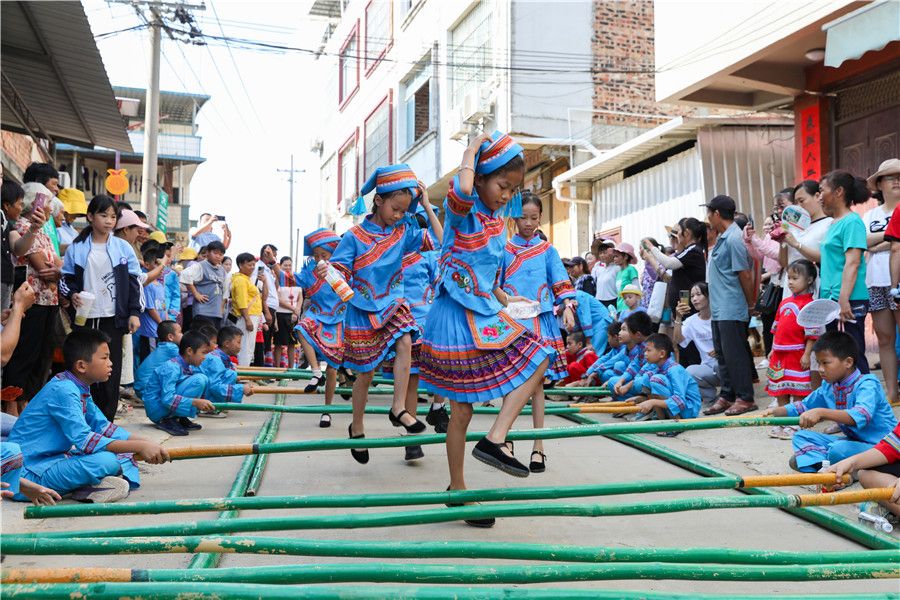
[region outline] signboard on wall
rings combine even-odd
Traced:
[[[159,190],[158,196],[157,217],[157,223],[156,225],[157,229],[164,233],[167,233],[168,217],[168,209],[169,195],[163,190]]]
[[[802,179],[820,180],[821,175],[821,138],[819,112],[818,103],[800,110],[801,160]]]

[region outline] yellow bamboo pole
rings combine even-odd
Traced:
[[[256,453],[256,444],[237,444],[233,445],[185,446],[167,449],[171,459],[193,457],[230,456],[247,455]]]
[[[890,500],[894,491],[894,487],[888,488],[874,488],[859,490],[814,494],[804,494],[798,495],[801,506],[823,506],[854,503],[859,503],[869,501],[881,501]]]
[[[634,406],[634,402],[630,401],[611,401],[607,402],[601,402],[579,403],[574,402],[567,405],[573,407],[609,407],[630,406]]]
[[[782,487],[800,485],[832,485],[836,484],[836,473],[830,472],[822,473],[795,473],[789,474],[755,475],[742,476],[742,482],[741,487],[746,488],[773,487]],[[849,474],[844,474],[841,480],[845,483],[851,483]]]
[[[576,406],[580,413],[602,413],[606,414],[625,413],[636,413],[641,411],[637,406],[631,405],[616,406],[610,407],[605,406],[585,407]]]

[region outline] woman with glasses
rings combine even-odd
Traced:
[[[888,398],[891,403],[897,403],[900,399],[897,380],[898,362],[895,346],[898,308],[897,303],[890,293],[891,280],[889,264],[890,256],[890,241],[885,241],[885,232],[900,199],[900,160],[896,159],[885,160],[876,172],[867,181],[867,185],[880,204],[867,212],[863,218],[866,229],[866,240],[869,254],[867,262],[866,282],[874,328],[878,341],[880,359]]]

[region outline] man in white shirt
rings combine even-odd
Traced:
[[[264,244],[260,251],[260,256],[253,274],[250,278],[252,283],[256,284],[261,272],[263,276],[263,289],[262,293],[263,303],[263,310],[265,322],[268,327],[264,330],[264,352],[268,352],[271,347],[275,326],[274,315],[279,306],[279,301],[274,273],[271,266],[277,263],[277,248],[271,244]]]
[[[618,297],[618,292],[616,284],[616,276],[621,268],[612,262],[612,255],[614,242],[608,239],[598,238],[592,243],[592,252],[598,260],[592,269],[591,274],[595,278],[596,288],[595,297],[608,308],[615,307]]]

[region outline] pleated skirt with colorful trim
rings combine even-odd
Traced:
[[[526,328],[521,326],[503,313],[487,317],[476,315],[445,294],[440,294],[435,301],[427,319],[419,360],[420,381],[435,392],[458,402],[476,403],[489,401],[500,398],[520,387],[534,374],[545,360],[553,362],[556,352]]]
[[[294,329],[295,334],[306,340],[314,349],[317,355],[325,360],[328,365],[333,368],[339,368],[343,362],[344,349],[343,330],[343,322],[339,322],[330,324],[319,321],[311,317],[303,317]]]
[[[537,335],[544,343],[556,352],[556,357],[549,365],[546,372],[546,378],[552,381],[556,381],[564,379],[568,376],[567,365],[565,358],[565,347],[556,317],[551,311],[541,313],[536,317],[516,321]]]
[[[354,371],[363,372],[373,371],[386,360],[393,358],[395,354],[395,342],[406,333],[410,333],[414,341],[419,338],[419,329],[406,303],[402,302],[391,306],[380,313],[374,313],[362,310],[352,305],[348,306],[344,322],[344,347],[343,366]]]

